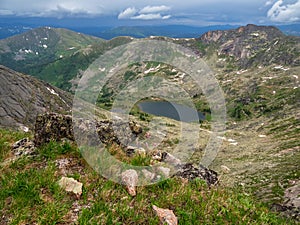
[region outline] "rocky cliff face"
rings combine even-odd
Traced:
[[[249,67],[255,65],[268,65],[275,64],[296,65],[300,65],[300,37],[285,36],[281,31],[274,27],[270,26],[258,26],[249,24],[251,25],[244,26],[234,30],[218,31],[210,31],[201,36],[198,40],[204,44],[204,46],[208,46],[212,51],[209,52],[216,52],[218,56],[225,59],[228,58],[239,67]]]
[[[18,127],[26,130],[33,128],[38,114],[51,111],[53,112],[66,113],[71,109],[72,103],[72,99],[71,95],[56,88],[44,82],[38,80],[30,76],[19,73],[0,65],[0,127]]]

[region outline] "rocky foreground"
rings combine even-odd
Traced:
[[[49,113],[38,116],[35,128],[35,135],[32,141],[27,138],[21,140],[13,145],[14,157],[5,162],[10,163],[23,156],[37,157],[36,147],[44,145],[53,141],[74,141],[74,136],[72,128],[72,121],[71,116],[52,113]],[[208,186],[214,186],[218,184],[219,180],[216,172],[201,166],[196,166],[190,163],[183,163],[172,155],[166,152],[156,152],[149,153],[152,163],[165,163],[155,172],[143,171],[143,175],[154,182],[164,176],[170,176],[181,177],[183,184],[198,178],[206,182]],[[97,130],[100,140],[107,145],[118,145],[125,155],[132,157],[145,154],[145,150],[137,148],[125,146],[120,142],[113,132],[112,123],[106,120],[97,121]],[[279,211],[292,218],[299,219],[299,200],[297,196],[298,191],[297,186],[293,186],[293,188],[287,189],[285,193],[285,200],[283,204],[275,204],[272,206],[274,210]],[[59,182],[60,186],[68,192],[72,192],[78,199],[82,194],[84,183],[81,183],[72,178],[64,177],[68,174],[66,166],[72,162],[68,159],[60,159],[57,163],[64,171]],[[134,196],[139,195],[136,187],[138,183],[139,175],[137,171],[130,169],[120,174],[120,183],[123,184],[129,195]],[[178,224],[174,222],[178,220],[172,211],[167,209],[159,208],[153,204],[153,208],[164,222],[172,221],[166,224]],[[131,137],[135,137],[144,135],[142,127],[134,122],[130,122],[127,127],[128,130],[122,132],[127,133],[129,130],[132,135]],[[229,168],[222,166],[225,173],[231,172]],[[86,129],[89,127],[87,122],[82,127]],[[176,171],[172,171],[173,176],[170,173],[175,167]],[[122,125],[118,127],[124,127]]]

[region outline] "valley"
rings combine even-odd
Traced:
[[[65,140],[45,143],[35,150],[34,157],[23,156],[10,164],[11,146],[20,137],[26,136],[33,140],[36,115],[47,113],[55,113],[72,116],[72,102],[81,78],[92,63],[100,56],[112,49],[132,42],[136,39],[132,37],[118,37],[108,40],[81,34],[68,30],[48,27],[38,28],[0,41],[0,85],[0,125],[2,129],[0,133],[0,170],[3,175],[0,185],[6,190],[0,194],[1,201],[10,201],[11,207],[1,205],[3,209],[0,220],[4,224],[11,224],[3,218],[8,214],[12,221],[31,221],[28,216],[21,216],[28,214],[26,202],[24,211],[18,208],[19,216],[15,217],[11,214],[16,203],[22,200],[16,191],[12,193],[14,197],[9,199],[8,194],[17,184],[23,190],[22,182],[32,186],[32,195],[36,197],[36,201],[47,204],[47,209],[67,224],[76,221],[81,224],[110,222],[114,225],[123,220],[118,217],[123,214],[126,224],[146,224],[148,214],[152,215],[147,204],[160,204],[167,208],[171,207],[177,214],[182,224],[194,224],[201,218],[203,224],[220,224],[226,220],[229,225],[245,219],[245,224],[250,224],[256,219],[258,224],[295,224],[299,221],[300,205],[299,197],[300,191],[300,109],[300,38],[295,36],[287,36],[275,27],[250,25],[234,29],[210,31],[197,38],[175,38],[159,36],[152,36],[144,39],[155,41],[159,40],[180,45],[192,51],[209,66],[223,91],[227,109],[226,130],[223,136],[218,136],[223,142],[214,161],[208,168],[218,173],[218,188],[211,188],[197,180],[190,183],[178,178],[166,180],[152,186],[138,187],[136,197],[128,196],[122,185],[118,185],[99,176],[84,160],[74,143]],[[181,86],[191,98],[196,110],[205,114],[205,120],[188,125],[190,129],[199,128],[199,139],[195,139],[195,133],[189,132],[180,140],[181,122],[165,117],[159,117],[142,112],[137,105],[132,106],[129,117],[130,121],[135,121],[138,125],[130,126],[133,132],[140,126],[143,131],[135,133],[142,140],[147,140],[147,136],[152,136],[162,142],[154,149],[161,154],[167,152],[172,154],[176,146],[185,147],[179,142],[190,143],[195,151],[191,158],[191,163],[198,165],[210,140],[214,120],[209,103],[204,94],[189,75],[179,69],[160,62],[147,61],[128,65],[115,73],[104,85],[95,103],[97,119],[105,123],[96,127],[103,133],[103,139],[107,141],[107,149],[117,159],[136,166],[141,165],[146,166],[158,161],[153,159],[153,152],[128,156],[126,147],[119,143],[107,122],[120,116],[117,112],[111,115],[110,111],[123,88],[138,79],[158,77]],[[54,184],[60,175],[68,175],[82,181],[85,187],[82,199],[71,196],[63,197],[63,192]],[[44,121],[50,127],[45,135],[72,133],[64,122],[54,119],[54,125]],[[26,176],[31,177],[38,186],[22,179],[23,174],[17,170],[25,170]],[[57,212],[60,200],[64,202],[63,213]],[[83,103],[80,114],[93,105]],[[278,217],[270,209],[281,212],[284,218]],[[154,95],[144,100],[163,100]],[[52,218],[45,217],[43,224],[50,223]],[[164,192],[159,201],[156,192]],[[160,126],[150,122],[154,119],[158,120]],[[195,208],[199,216],[192,213],[191,208]],[[15,173],[18,180],[13,180],[11,173]],[[135,211],[139,211],[142,215],[134,217]],[[38,205],[38,212],[42,214],[42,206]],[[183,198],[177,197],[177,192],[182,193]],[[94,215],[103,215],[103,219],[94,217]],[[25,198],[29,205],[35,203]],[[104,72],[105,68],[99,68],[98,71]],[[85,129],[90,129],[88,121]],[[47,168],[44,170],[34,170],[37,168]],[[50,189],[45,183],[51,183]],[[158,223],[154,218],[152,224]],[[57,127],[63,128],[59,132]],[[40,189],[45,191],[39,194]],[[99,192],[97,185],[101,187]]]

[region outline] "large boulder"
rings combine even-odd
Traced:
[[[63,115],[55,113],[45,113],[47,114],[39,115],[36,120],[35,129],[34,142],[36,146],[39,146],[43,144],[47,143],[51,141],[59,141],[63,139],[68,139],[74,141],[74,136],[72,126],[72,117],[69,115]]]
[[[95,127],[100,141],[105,144],[112,144],[114,143],[124,147],[128,146],[131,142],[133,142],[138,135],[142,133],[142,129],[137,123],[133,121],[127,122],[121,120],[112,122],[108,120],[103,120],[94,122],[86,120],[82,120],[78,119],[76,122],[76,137],[83,136],[91,133],[91,129]],[[68,139],[72,141],[75,141],[72,118],[70,115],[63,115],[55,113],[47,113],[38,116],[36,121],[35,128],[35,133],[34,142],[37,147],[52,140],[55,141],[59,141],[63,139]]]

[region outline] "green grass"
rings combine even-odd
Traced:
[[[158,224],[159,220],[152,209],[152,205],[173,210],[178,219],[180,224],[293,224],[293,222],[282,218],[270,212],[266,206],[260,203],[251,196],[240,189],[231,189],[221,186],[209,188],[203,180],[197,180],[187,183],[178,178],[169,179],[150,186],[137,187],[137,196],[130,197],[123,186],[105,179],[95,172],[87,165],[75,146],[67,142],[62,143],[52,142],[37,149],[37,155],[33,158],[21,158],[8,166],[0,167],[0,224],[71,224],[70,214],[74,204],[83,207],[79,214],[78,224]],[[58,186],[58,181],[62,175],[55,161],[64,158],[72,158],[73,162],[67,173],[67,177],[72,177],[83,183],[83,194],[79,199],[70,193],[67,193]],[[128,161],[134,165],[150,165],[150,160],[149,156],[136,155]],[[24,137],[22,133],[11,133],[1,130],[1,139],[11,143],[12,138]],[[114,155],[119,157],[123,156],[115,146]],[[10,149],[8,144],[2,151],[7,153]]]
[[[10,130],[0,129],[0,162],[2,162],[8,155],[10,151],[12,144],[19,140],[30,136],[30,134],[23,133]]]
[[[264,205],[256,203],[253,198],[242,193],[224,189],[223,187],[213,188],[208,188],[206,184],[199,179],[184,185],[180,179],[169,179],[151,186],[141,187],[137,188],[138,194],[135,198],[129,197],[120,185],[108,182],[104,185],[99,183],[100,191],[92,208],[84,210],[79,219],[80,224],[158,224],[159,221],[152,209],[152,204],[159,207],[172,209],[178,218],[180,224],[286,224],[287,221],[278,217],[274,214],[270,213]]]

